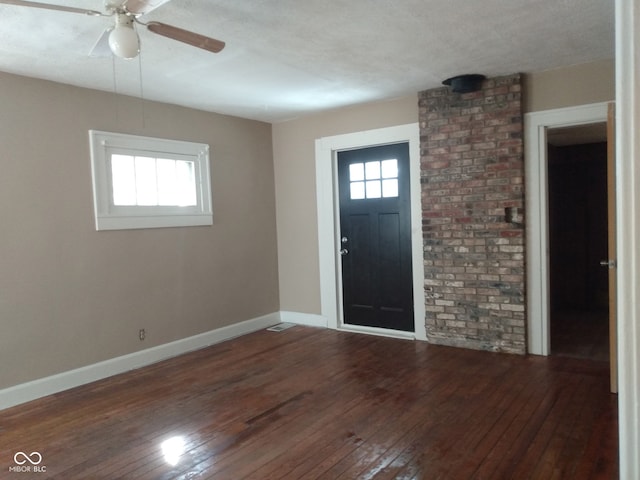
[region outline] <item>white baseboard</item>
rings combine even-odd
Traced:
[[[328,327],[327,320],[324,316],[315,314],[302,313],[285,311],[280,311],[280,317],[282,322],[291,323],[308,326],[326,328]]]
[[[270,314],[179,340],[101,362],[0,390],[0,410],[4,409],[65,390],[148,365],[173,357],[218,343],[265,328],[269,327],[284,321],[280,312]],[[307,324],[301,321],[288,320],[294,323]]]

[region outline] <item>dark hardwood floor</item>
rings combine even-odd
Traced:
[[[607,310],[594,310],[562,310],[552,311],[550,319],[551,329],[551,354],[581,358],[586,358],[599,361],[609,361],[609,315]]]
[[[617,397],[608,393],[608,364],[567,357],[525,357],[474,351],[299,326],[280,332],[262,331],[111,378],[8,409],[0,412],[0,478],[110,479],[319,479],[617,479]],[[38,452],[47,473],[18,473],[11,471],[16,452]],[[178,449],[173,454],[163,453],[161,445],[170,438]]]

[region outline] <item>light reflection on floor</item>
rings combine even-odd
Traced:
[[[181,457],[185,451],[185,442],[184,437],[180,436],[175,436],[166,440],[161,444],[161,448],[165,461],[172,466],[176,466],[179,462]]]

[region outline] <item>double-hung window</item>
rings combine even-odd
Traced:
[[[90,130],[90,138],[96,230],[105,230],[212,225],[212,214],[209,163],[209,147],[205,144],[129,135]]]

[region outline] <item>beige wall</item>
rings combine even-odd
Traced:
[[[318,263],[317,223],[315,177],[315,140],[321,137],[418,122],[418,100],[416,95],[390,101],[351,107],[274,125],[273,130],[274,162],[275,168],[281,310],[315,314],[320,314],[320,293]],[[598,62],[524,75],[524,107],[526,112],[614,100],[614,70],[613,59]]]
[[[595,103],[613,101],[615,97],[615,64],[613,59],[577,65],[524,75],[524,113]]]
[[[0,220],[0,388],[58,373],[274,312],[279,309],[271,128],[269,124],[123,97],[105,93],[0,73]],[[210,144],[214,218],[213,227],[202,227],[96,232],[94,227],[88,135],[88,129],[94,129],[201,142]],[[146,328],[147,340],[138,341],[138,329]]]
[[[418,122],[417,93],[416,95],[393,100],[341,109],[279,124],[273,125],[273,137],[278,233],[278,243],[281,310],[315,314],[320,314],[320,298],[315,173],[315,140],[322,137]]]

